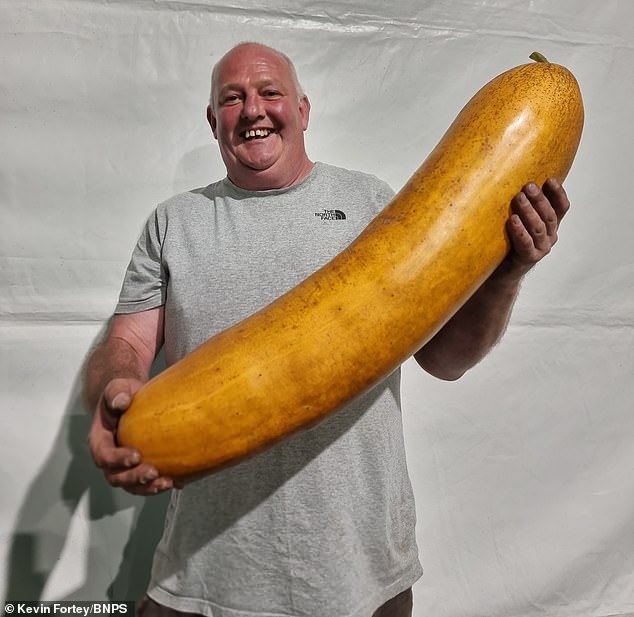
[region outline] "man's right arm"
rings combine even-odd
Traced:
[[[153,466],[143,463],[139,452],[133,449],[119,447],[116,442],[116,431],[119,417],[128,407],[135,393],[148,380],[152,364],[163,343],[163,306],[138,313],[114,315],[105,337],[92,352],[87,362],[84,374],[84,397],[86,404],[93,412],[93,420],[88,439],[89,448],[96,465],[101,468],[108,482],[113,486],[121,487],[134,494],[149,495],[174,487],[174,482],[169,478],[161,477]]]

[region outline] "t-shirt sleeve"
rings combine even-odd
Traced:
[[[148,218],[135,247],[124,277],[118,303],[115,309],[115,313],[134,313],[155,308],[164,304],[168,278],[168,273],[162,261],[162,235],[158,209]]]
[[[388,183],[382,180],[379,180],[379,184],[378,195],[379,203],[382,204],[381,209],[387,205],[395,196],[395,192]]]
[[[375,216],[379,214],[390,202],[396,194],[389,184],[375,176],[369,176],[372,181],[371,188],[374,199],[369,204],[372,210],[372,215]]]

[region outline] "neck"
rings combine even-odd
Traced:
[[[306,157],[292,172],[279,177],[268,170],[259,171],[257,170],[248,170],[248,173],[240,174],[237,177],[228,172],[228,177],[231,182],[244,190],[259,191],[287,188],[301,182],[310,172],[314,168],[314,163]]]

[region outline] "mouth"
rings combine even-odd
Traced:
[[[259,128],[255,129],[249,129],[239,134],[246,141],[250,141],[258,139],[263,139],[276,132],[272,129],[266,128]]]

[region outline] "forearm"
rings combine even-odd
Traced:
[[[436,377],[447,380],[456,380],[481,360],[497,343],[505,332],[520,286],[523,273],[510,267],[506,261],[475,293],[466,303],[428,343],[416,353],[414,357],[422,368]]]
[[[499,340],[504,333],[524,275],[550,251],[556,242],[559,224],[570,206],[565,190],[555,179],[549,179],[543,186],[543,190],[533,183],[527,184],[511,201],[512,214],[507,224],[511,248],[508,256],[485,283],[480,287],[472,297],[426,345],[414,355],[422,369],[441,379],[455,380],[480,361]]]
[[[149,374],[149,369],[130,344],[123,339],[107,336],[91,353],[85,366],[84,375],[83,393],[85,404],[90,411],[94,410],[105,387],[112,380],[118,378],[129,378],[141,381],[147,381]]]
[[[163,342],[163,308],[159,308],[127,315],[114,315],[104,338],[91,353],[87,361],[84,372],[84,386],[83,393],[85,402],[89,409],[94,410],[107,384],[117,378],[132,379],[142,382],[147,381],[155,357]]]

